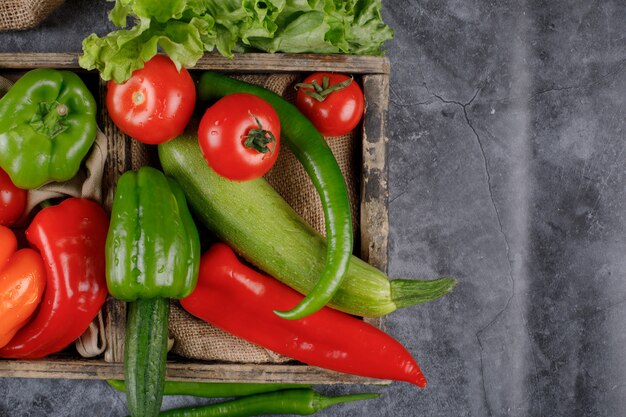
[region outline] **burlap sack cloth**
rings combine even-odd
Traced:
[[[35,27],[40,23],[53,11],[62,4],[66,0],[0,0],[0,31],[29,29]]]
[[[175,341],[172,351],[182,356],[197,359],[250,363],[285,362],[289,359],[233,336],[202,321],[191,316],[176,303],[172,303],[170,318],[170,335],[174,337]],[[324,235],[325,225],[323,212],[319,196],[308,176],[293,154],[286,146],[282,146],[276,164],[265,178],[294,209],[298,213],[317,230]],[[349,193],[352,216],[356,234],[358,214],[358,190],[359,160],[355,158],[360,143],[356,134],[352,133],[341,137],[326,138],[345,177]],[[301,79],[295,75],[248,75],[237,77],[245,81],[263,86],[293,102],[295,95],[294,84]]]

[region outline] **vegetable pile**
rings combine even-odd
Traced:
[[[187,70],[206,52],[216,49],[229,58],[236,51],[378,54],[392,32],[380,19],[381,0],[268,0],[264,1],[172,0],[116,0],[109,19],[122,28],[131,17],[135,25],[100,38],[94,34],[85,39],[80,64],[86,69],[97,69],[107,84],[106,108],[113,122],[128,136],[158,150],[158,165],[124,173],[117,182],[110,218],[100,204],[84,198],[66,198],[25,214],[28,191],[56,181],[73,180],[95,140],[95,100],[77,74],[49,69],[34,70],[24,75],[0,102],[0,282],[0,358],[40,358],[61,351],[82,334],[109,296],[128,302],[123,381],[109,382],[125,392],[131,416],[159,416],[163,395],[193,395],[209,397],[241,397],[231,401],[160,413],[173,416],[248,416],[273,413],[307,415],[337,403],[375,398],[376,393],[327,398],[309,387],[290,384],[194,384],[166,381],[169,299],[177,299],[190,314],[260,346],[308,364],[349,374],[404,381],[423,388],[427,382],[412,354],[391,336],[353,316],[379,317],[397,309],[438,299],[455,288],[452,277],[429,280],[394,279],[354,256],[352,222],[345,180],[324,136],[343,136],[358,127],[364,112],[364,95],[356,80],[345,74],[314,73],[298,84],[295,105],[270,91],[214,72],[203,72],[195,81]],[[326,228],[325,238],[308,225],[263,178],[286,146],[304,167],[321,198]],[[220,240],[201,254],[200,245],[207,237],[198,232],[198,226]],[[25,225],[29,248],[18,248],[16,230]],[[200,126],[190,122],[195,112]]]
[[[26,237],[33,248],[38,251],[42,259],[46,277],[45,291],[36,313],[26,322],[0,351],[0,358],[40,358],[60,351],[69,345],[83,333],[94,318],[104,303],[108,293],[105,278],[104,247],[109,224],[109,219],[103,208],[93,201],[79,198],[70,198],[57,205],[44,208],[34,218],[26,231]],[[2,297],[12,298],[14,292],[2,292]]]

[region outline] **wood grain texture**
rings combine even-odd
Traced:
[[[250,73],[269,72],[297,72],[326,71],[345,72],[357,74],[389,74],[390,68],[388,59],[384,57],[347,55],[293,54],[273,54],[259,53],[237,54],[232,58],[227,58],[216,53],[207,54],[194,66],[194,70],[212,70],[228,72]],[[0,68],[27,69],[46,67],[53,68],[79,69],[78,62],[79,55],[74,53],[0,53]]]
[[[254,364],[209,364],[197,362],[177,361],[168,361],[166,374],[168,380],[206,382],[235,382],[298,383],[321,384],[333,383],[350,384],[374,384],[379,385],[388,384],[389,381],[344,374],[315,367],[299,364],[264,365]],[[32,361],[24,360],[0,360],[0,376],[6,377],[81,379],[123,379],[123,364],[118,362],[110,363],[100,359],[72,359],[50,358],[45,360]]]
[[[104,172],[103,184],[104,192],[103,197],[105,209],[110,212],[114,196],[115,184],[123,172],[121,168],[127,164],[126,159],[130,160],[130,142],[121,137],[119,130],[110,119],[106,106],[99,105],[99,126],[107,138],[107,168]],[[104,355],[105,362],[123,362],[126,313],[126,303],[117,300],[112,297],[108,297],[103,310],[104,314],[105,330],[107,345]],[[101,81],[98,87],[99,103],[104,103],[106,98],[106,83]],[[118,169],[110,169],[110,167],[121,167]]]
[[[362,156],[360,226],[361,258],[386,273],[388,266],[388,239],[389,231],[388,208],[387,125],[387,118],[389,91],[389,78],[387,74],[371,74],[363,76],[362,82],[365,99],[365,111],[362,136]],[[384,317],[365,318],[365,321],[383,330]]]
[[[362,142],[362,170],[360,223],[362,231],[361,238],[361,256],[365,261],[386,272],[388,261],[387,257],[389,226],[388,222],[387,147],[386,122],[389,84],[388,77],[383,75],[365,75],[363,79],[364,92],[366,101]]]

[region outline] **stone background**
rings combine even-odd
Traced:
[[[626,3],[620,0],[594,1],[388,0],[384,6],[384,19],[395,31],[395,40],[387,45],[392,66],[389,116],[390,276],[415,278],[453,275],[461,282],[453,294],[433,303],[396,312],[388,317],[385,328],[416,356],[430,381],[426,391],[400,382],[384,387],[335,386],[319,388],[325,393],[344,393],[372,389],[383,394],[380,399],[340,406],[323,411],[319,416],[521,416],[572,416],[617,417],[626,415],[626,153],[626,43],[625,39]],[[0,416],[123,416],[126,412],[124,397],[100,381],[0,379]],[[103,1],[69,0],[37,30],[0,34],[0,51],[80,51],[80,41],[92,31],[103,34],[112,29],[105,17],[111,5]],[[164,409],[204,400],[166,397]]]

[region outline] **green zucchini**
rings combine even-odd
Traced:
[[[200,100],[212,100],[236,93],[252,94],[264,100],[274,108],[280,120],[282,144],[289,148],[301,164],[318,192],[325,219],[326,252],[324,256],[325,267],[321,269],[315,286],[306,292],[307,296],[295,307],[288,311],[274,312],[281,317],[293,320],[310,315],[324,306],[331,300],[345,277],[353,249],[353,234],[349,199],[344,177],[334,156],[326,141],[313,123],[298,110],[296,106],[268,89],[237,80],[220,73],[208,71],[203,73],[197,85],[197,95]]]
[[[175,179],[183,189],[192,210],[203,224],[253,265],[303,294],[307,294],[314,286],[324,266],[326,243],[323,237],[303,220],[263,178],[244,182],[234,182],[221,177],[212,170],[204,160],[195,136],[184,135],[158,146],[160,162],[165,173]],[[391,280],[382,272],[352,255],[346,276],[329,305],[344,312],[365,317],[376,317],[385,315],[399,308],[434,300],[446,294],[454,288],[456,281],[448,277],[431,280]]]
[[[155,298],[153,299],[139,299],[128,304],[128,310],[124,352],[125,358],[125,378],[128,388],[126,394],[128,406],[131,415],[144,417],[157,416],[159,413],[163,395],[167,354],[169,305],[169,300],[165,298]]]

